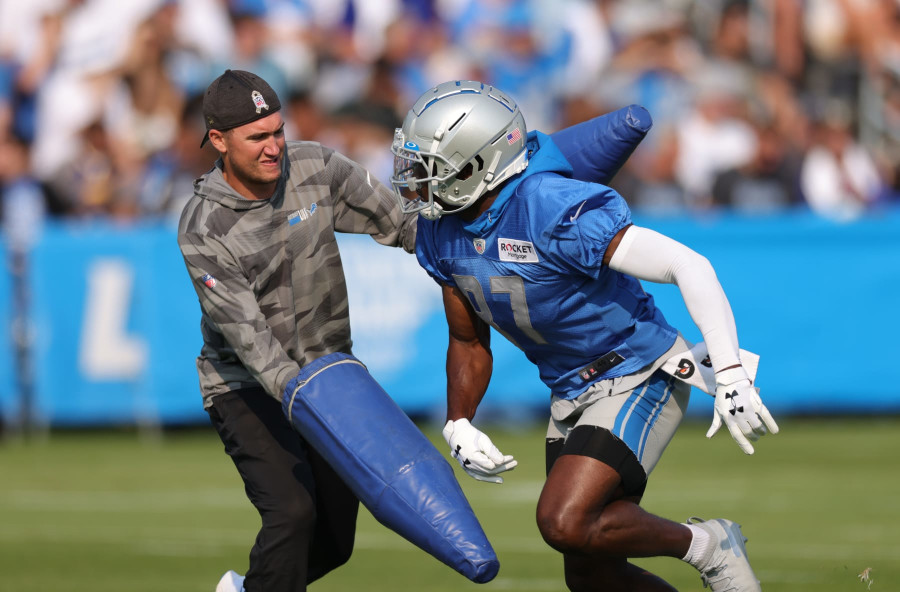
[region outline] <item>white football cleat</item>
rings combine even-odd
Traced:
[[[690,518],[686,523],[695,525],[709,533],[713,542],[704,567],[700,568],[704,588],[709,587],[712,592],[761,592],[760,583],[751,568],[744,543],[748,540],[742,533],[738,524],[726,519],[719,519],[704,521],[698,518]]]
[[[245,578],[232,570],[230,570],[224,574],[217,585],[215,592],[244,592],[243,583]]]

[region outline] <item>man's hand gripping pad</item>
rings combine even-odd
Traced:
[[[378,521],[474,582],[483,583],[492,580],[499,570],[499,561],[454,475],[451,465],[371,376],[363,364],[353,356],[335,352],[306,365],[288,385],[283,400],[283,410],[294,428],[322,455]]]
[[[638,105],[631,105],[553,133],[550,137],[573,167],[573,178],[584,181],[608,184],[624,164],[652,126],[652,118],[646,109]]]

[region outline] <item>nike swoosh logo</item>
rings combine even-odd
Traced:
[[[579,215],[582,209],[586,202],[587,201],[583,201],[574,215],[570,216],[570,222],[574,222]]]

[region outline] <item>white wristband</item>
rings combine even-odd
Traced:
[[[750,380],[747,372],[741,365],[736,367],[727,369],[716,373],[716,383],[723,385],[730,385],[743,380]]]

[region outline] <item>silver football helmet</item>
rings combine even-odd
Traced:
[[[524,118],[516,104],[508,95],[491,86],[476,81],[452,81],[440,84],[422,95],[407,114],[401,128],[396,129],[392,149],[394,156],[394,172],[391,184],[404,212],[419,212],[428,219],[436,219],[446,213],[456,213],[472,205],[485,193],[513,175],[523,171],[528,163],[525,142],[527,130]]]

